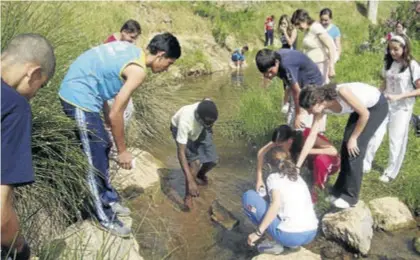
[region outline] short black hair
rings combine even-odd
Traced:
[[[166,52],[165,53],[164,57],[169,58],[178,59],[181,55],[181,47],[176,37],[170,33],[166,32],[166,33],[159,34],[153,37],[151,41],[149,43],[147,47],[147,48],[152,55],[155,55],[160,51]]]
[[[125,22],[121,28],[120,31],[121,32],[125,31],[129,33],[136,33],[141,34],[141,28],[140,24],[136,20],[130,19]]]
[[[259,51],[258,50],[256,57],[256,63],[257,67],[261,73],[264,73],[268,71],[271,67],[275,66],[276,60],[278,60],[281,64],[281,56],[276,52],[272,50],[267,49],[263,49]]]
[[[198,106],[197,109],[197,113],[200,118],[204,120],[204,119],[209,118],[215,121],[218,119],[218,110],[215,103],[213,101],[206,99],[202,101],[201,101]]]
[[[325,8],[320,11],[320,16],[327,15],[328,15],[331,20],[333,17],[332,10],[328,8]]]

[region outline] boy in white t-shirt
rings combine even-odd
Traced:
[[[257,227],[256,232],[251,233],[248,237],[248,244],[253,247],[256,241],[260,239],[266,230],[269,234],[275,241],[265,240],[257,246],[260,253],[280,254],[284,250],[283,246],[290,248],[296,248],[309,243],[316,237],[318,225],[318,220],[316,216],[308,187],[304,180],[299,175],[297,169],[293,163],[288,160],[284,160],[284,151],[279,147],[274,147],[272,154],[272,158],[270,165],[278,171],[269,175],[267,179],[267,189],[270,196],[270,204],[266,201],[254,190],[250,190],[244,193],[242,200],[243,206],[246,214],[249,218]]]
[[[203,101],[185,106],[178,110],[171,120],[171,131],[177,145],[177,153],[180,164],[186,179],[186,188],[184,204],[187,210],[192,209],[193,205],[192,197],[199,197],[199,194],[196,179],[200,185],[208,185],[208,180],[206,174],[217,165],[218,158],[212,136],[212,127],[218,117],[218,111],[214,102],[208,99],[204,99]]]

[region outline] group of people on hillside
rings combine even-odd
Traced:
[[[291,96],[287,123],[274,129],[271,141],[258,152],[257,176],[255,189],[245,193],[242,202],[246,214],[258,228],[248,236],[248,243],[253,246],[267,231],[274,240],[267,240],[257,245],[261,252],[280,254],[286,247],[295,249],[312,241],[317,234],[318,222],[313,206],[317,199],[317,189],[325,187],[329,175],[339,171],[339,176],[328,199],[335,207],[343,209],[354,206],[358,200],[364,170],[368,171],[387,126],[390,132],[391,148],[390,165],[380,179],[385,182],[395,179],[401,166],[407,141],[409,119],[414,103],[414,97],[420,95],[420,68],[411,56],[409,40],[403,35],[394,35],[389,39],[383,75],[385,81],[380,89],[361,82],[337,84],[328,82],[335,74],[335,64],[341,50],[338,43],[330,37],[325,25],[330,24],[333,13],[328,8],[320,12],[321,23],[314,21],[305,10],[299,9],[294,12],[290,21],[283,15],[278,27],[286,34],[284,47],[277,51],[262,49],[256,55],[256,67],[268,80],[277,76],[283,80],[286,91]],[[140,48],[134,44],[141,33],[140,23],[129,19],[119,32],[108,37],[105,42],[84,52],[72,63],[60,85],[58,96],[65,115],[74,120],[82,149],[89,164],[86,175],[86,181],[91,192],[90,207],[100,227],[118,236],[127,237],[132,231],[119,220],[118,216],[129,215],[130,210],[122,205],[119,197],[110,180],[108,159],[114,159],[124,170],[133,168],[133,155],[127,149],[124,130],[134,111],[132,99],[133,94],[145,82],[148,68],[153,73],[165,72],[181,55],[181,47],[176,37],[170,33],[157,34],[149,42],[146,49]],[[18,219],[12,203],[14,188],[34,182],[31,153],[31,111],[29,102],[54,74],[56,64],[53,46],[43,36],[29,33],[16,36],[8,44],[1,55],[2,81],[1,109],[2,137],[2,152],[1,205],[1,238],[2,253],[15,255],[19,259],[29,259],[30,250],[19,230]],[[208,173],[219,163],[213,139],[213,127],[219,116],[218,108],[212,100],[205,98],[198,102],[184,106],[175,112],[168,125],[177,147],[177,156],[185,177],[185,208],[194,208],[194,198],[199,196],[199,186],[208,184]],[[326,114],[350,115],[344,133],[340,154],[324,134],[326,127]],[[314,188],[309,189],[299,172],[305,161],[313,173]],[[305,31],[302,53],[295,49],[296,33],[295,28]],[[270,154],[269,162],[272,172],[264,183],[262,171],[265,154]],[[244,47],[237,56],[238,62],[248,48]],[[269,203],[262,197],[265,193],[269,195]]]
[[[327,199],[335,208],[346,209],[354,206],[358,203],[363,175],[371,170],[372,161],[387,129],[389,130],[390,152],[387,167],[378,180],[387,183],[395,179],[399,173],[404,157],[407,143],[410,120],[416,96],[420,96],[420,67],[411,54],[410,42],[403,30],[398,30],[388,37],[384,66],[382,73],[383,80],[379,89],[366,83],[358,82],[337,84],[328,82],[328,78],[335,75],[334,65],[338,59],[334,55],[341,52],[340,43],[335,44],[336,52],[331,51],[333,46],[327,36],[327,30],[312,20],[306,10],[298,9],[293,14],[291,22],[295,27],[305,32],[302,42],[303,52],[283,48],[277,51],[266,49],[260,50],[256,56],[256,63],[259,70],[268,80],[277,76],[283,80],[286,91],[291,94],[287,125],[282,125],[275,129],[271,141],[258,151],[257,179],[255,189],[247,192],[243,196],[243,206],[246,213],[257,228],[248,238],[248,243],[253,246],[266,230],[274,240],[266,240],[258,244],[259,251],[280,254],[286,247],[292,249],[310,242],[315,236],[318,224],[311,201],[317,203],[317,189],[324,189],[329,175],[339,171],[338,177]],[[349,115],[343,136],[340,153],[334,148],[325,135],[327,114]],[[313,185],[310,192],[299,173],[305,161],[307,166],[312,172]],[[272,157],[268,160],[272,170],[265,183],[262,172],[264,155],[270,151]],[[332,17],[331,9],[323,9],[320,13],[321,23],[328,23]],[[268,192],[270,199],[269,203],[262,198]]]

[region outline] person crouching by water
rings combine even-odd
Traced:
[[[248,217],[257,227],[255,232],[248,235],[248,244],[253,247],[266,231],[275,241],[265,240],[257,246],[259,253],[280,254],[284,251],[284,246],[292,249],[296,249],[311,242],[317,234],[318,220],[316,216],[308,187],[304,180],[300,176],[296,167],[293,163],[284,156],[285,152],[279,147],[273,148],[272,157],[270,164],[275,171],[267,177],[267,190],[270,197],[270,204],[254,190],[250,190],[244,193],[242,198],[242,202],[245,213]]]
[[[200,102],[184,106],[177,111],[171,120],[171,131],[177,145],[177,155],[182,169],[185,176],[185,183],[186,189],[184,203],[185,209],[189,210],[193,208],[193,197],[199,197],[199,192],[197,182],[201,185],[208,185],[208,180],[206,174],[217,165],[218,158],[212,136],[212,127],[218,117],[218,111],[214,102],[208,99],[205,99]]]

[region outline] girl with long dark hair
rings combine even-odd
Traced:
[[[388,43],[387,52],[385,59],[385,67],[383,71],[384,80],[381,89],[388,101],[389,105],[389,113],[381,127],[376,131],[375,135],[370,142],[364,163],[364,172],[370,171],[375,154],[380,145],[387,130],[389,135],[389,154],[388,165],[380,178],[381,181],[386,183],[396,178],[398,174],[403,162],[407,144],[410,121],[416,97],[420,95],[420,69],[419,64],[415,61],[411,55],[411,50],[409,41],[407,37],[400,35],[394,35]]]

